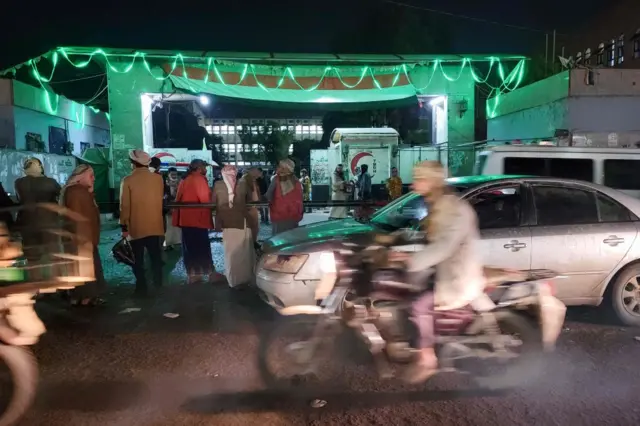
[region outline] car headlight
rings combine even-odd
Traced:
[[[308,259],[308,255],[304,254],[300,255],[287,255],[269,254],[264,256],[263,268],[270,271],[291,274],[296,274],[302,267]]]
[[[331,252],[324,252],[320,254],[319,261],[319,267],[322,272],[327,274],[336,272],[336,266],[334,254]]]

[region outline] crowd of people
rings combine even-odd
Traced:
[[[133,172],[122,180],[120,196],[120,221],[123,235],[130,243],[133,253],[136,282],[135,296],[147,297],[149,288],[144,271],[144,253],[148,252],[151,265],[153,285],[157,288],[162,287],[162,245],[169,251],[180,237],[183,259],[189,283],[202,282],[218,282],[225,279],[232,288],[252,282],[254,269],[246,267],[255,263],[260,221],[271,224],[273,235],[297,227],[303,216],[304,184],[294,174],[294,162],[289,159],[282,160],[270,182],[261,168],[252,167],[240,173],[234,165],[225,165],[220,171],[220,178],[211,187],[207,178],[208,163],[197,159],[192,161],[185,176],[181,180],[177,175],[177,170],[169,169],[165,177],[161,174],[159,161],[142,150],[134,150],[129,154]],[[215,270],[210,243],[209,234],[211,230],[221,231],[225,261],[224,276]],[[249,205],[260,201],[269,203],[267,209]],[[170,207],[172,203],[188,205]],[[203,208],[197,204],[207,204]]]
[[[210,164],[202,160],[193,160],[182,178],[173,166],[162,172],[160,160],[141,150],[132,150],[129,155],[132,172],[121,181],[119,205],[119,219],[123,238],[130,247],[132,255],[132,270],[135,281],[134,296],[147,297],[150,288],[145,269],[150,271],[152,288],[160,288],[163,284],[163,250],[170,251],[180,246],[189,283],[226,281],[233,288],[252,282],[254,269],[246,266],[255,264],[260,224],[270,225],[273,235],[295,228],[310,209],[303,204],[311,200],[312,184],[308,171],[302,168],[299,179],[294,173],[295,165],[291,159],[282,159],[272,177],[258,166],[241,171],[231,164],[216,170],[217,178],[211,186],[207,177]],[[36,158],[28,158],[23,166],[25,176],[16,180],[15,187],[18,204],[27,206],[42,203],[57,203],[86,219],[77,223],[73,231],[92,246],[95,279],[71,291],[70,299],[72,306],[96,306],[105,303],[100,296],[106,286],[98,247],[100,239],[100,213],[93,194],[95,178],[92,168],[86,164],[78,165],[62,188],[53,178],[45,176],[42,162]],[[5,211],[0,218],[10,229],[20,229],[25,256],[30,263],[41,263],[55,252],[56,238],[39,230],[48,225],[52,228],[58,219],[56,213],[25,208],[20,210],[15,220],[12,214]],[[372,200],[371,181],[367,165],[362,165],[355,180],[347,181],[342,165],[337,165],[331,183],[332,201],[366,200]],[[215,270],[209,236],[210,231],[221,231],[224,251],[224,276]],[[390,201],[402,194],[402,183],[395,168],[386,185]],[[349,207],[333,206],[330,219],[339,219],[347,217]],[[0,188],[0,207],[10,207],[16,203]],[[360,217],[369,214],[368,207],[362,207],[356,212]],[[46,279],[33,270],[31,280]],[[256,202],[266,203],[268,207],[247,205]],[[151,264],[145,268],[145,255]],[[175,204],[191,204],[181,208]]]

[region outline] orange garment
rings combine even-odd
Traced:
[[[386,186],[390,201],[400,197],[402,194],[402,181],[400,177],[396,176],[392,176],[386,181]]]

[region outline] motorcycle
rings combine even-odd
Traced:
[[[310,378],[317,378],[329,368],[325,363],[329,348],[343,328],[354,331],[372,355],[379,378],[388,379],[398,376],[414,360],[418,353],[412,344],[417,338],[417,330],[409,318],[408,307],[423,290],[407,283],[404,263],[389,261],[389,255],[398,240],[381,238],[373,245],[346,244],[332,253],[323,253],[319,265],[324,275],[316,290],[317,305],[288,307],[282,310],[282,321],[272,332],[261,339],[258,364],[265,383],[271,388],[287,388]],[[437,353],[440,372],[456,372],[470,374],[479,386],[488,389],[500,389],[515,386],[525,380],[525,375],[535,376],[541,368],[541,352],[552,350],[564,324],[566,308],[553,294],[552,280],[559,276],[550,270],[516,271],[485,267],[486,291],[466,308],[444,311],[434,311]],[[270,361],[270,352],[276,348],[283,349],[285,360],[276,359],[285,366],[285,374],[279,375]],[[288,331],[294,332],[291,341],[281,341]]]
[[[30,207],[40,212],[56,214],[64,224],[37,231],[59,236],[55,250],[43,263],[34,262],[30,263],[23,257],[23,242],[13,237],[4,223],[0,221],[0,362],[8,366],[8,371],[0,375],[0,386],[10,392],[2,392],[3,399],[0,406],[0,426],[9,426],[19,421],[31,406],[36,395],[38,382],[38,363],[28,347],[37,343],[41,335],[47,330],[34,309],[35,297],[44,293],[54,293],[60,290],[70,290],[77,286],[95,279],[93,267],[93,248],[90,242],[78,238],[77,232],[69,224],[75,224],[85,219],[56,205],[45,205]]]

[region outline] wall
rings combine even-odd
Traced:
[[[474,158],[471,152],[464,150],[456,150],[457,146],[471,142],[475,140],[475,83],[468,66],[463,69],[458,65],[443,65],[442,68],[450,79],[446,78],[438,69],[434,75],[432,67],[417,67],[410,71],[409,75],[413,84],[419,89],[419,95],[430,96],[447,96],[447,140],[450,151],[457,158],[448,158],[451,174],[455,176],[467,174],[473,168]],[[460,103],[466,104],[466,112],[460,113]]]
[[[593,70],[593,85],[586,84],[587,71],[583,69],[575,69],[571,71],[569,92],[569,96],[640,96],[640,70],[631,69],[627,70],[609,69],[599,69]]]
[[[12,103],[13,93],[12,84],[11,80],[5,79],[0,79],[0,148],[12,147],[15,139],[15,132],[13,124],[13,114]]]
[[[63,97],[50,96],[51,106],[48,102],[44,91],[13,80],[13,122],[14,134],[13,143],[10,147],[19,150],[27,149],[25,138],[27,132],[40,134],[48,150],[49,127],[58,127],[67,130],[68,141],[72,142],[74,146],[73,153],[77,155],[81,155],[81,143],[109,145],[109,130],[108,119],[104,113],[95,113],[86,107]]]
[[[492,113],[490,119],[544,105],[567,97],[569,93],[570,77],[568,71],[560,73],[505,94],[500,95],[499,99],[496,104],[496,98],[489,98],[487,101],[492,108]]]
[[[546,104],[513,112],[508,114],[502,115],[488,120],[487,125],[487,139],[498,141],[511,141],[515,139],[524,140],[546,138],[554,135],[555,129],[564,129],[569,125],[568,120],[568,103],[567,99],[562,99]]]
[[[118,188],[123,177],[130,173],[129,153],[130,149],[141,149],[145,148],[143,126],[143,112],[141,95],[147,93],[166,93],[172,90],[169,82],[161,78],[163,74],[161,70],[154,67],[153,71],[159,79],[151,76],[141,61],[135,61],[129,73],[116,73],[107,67],[112,148],[113,174],[111,184],[112,188]],[[132,63],[129,59],[122,63],[115,60],[110,60],[114,67],[127,67]]]

